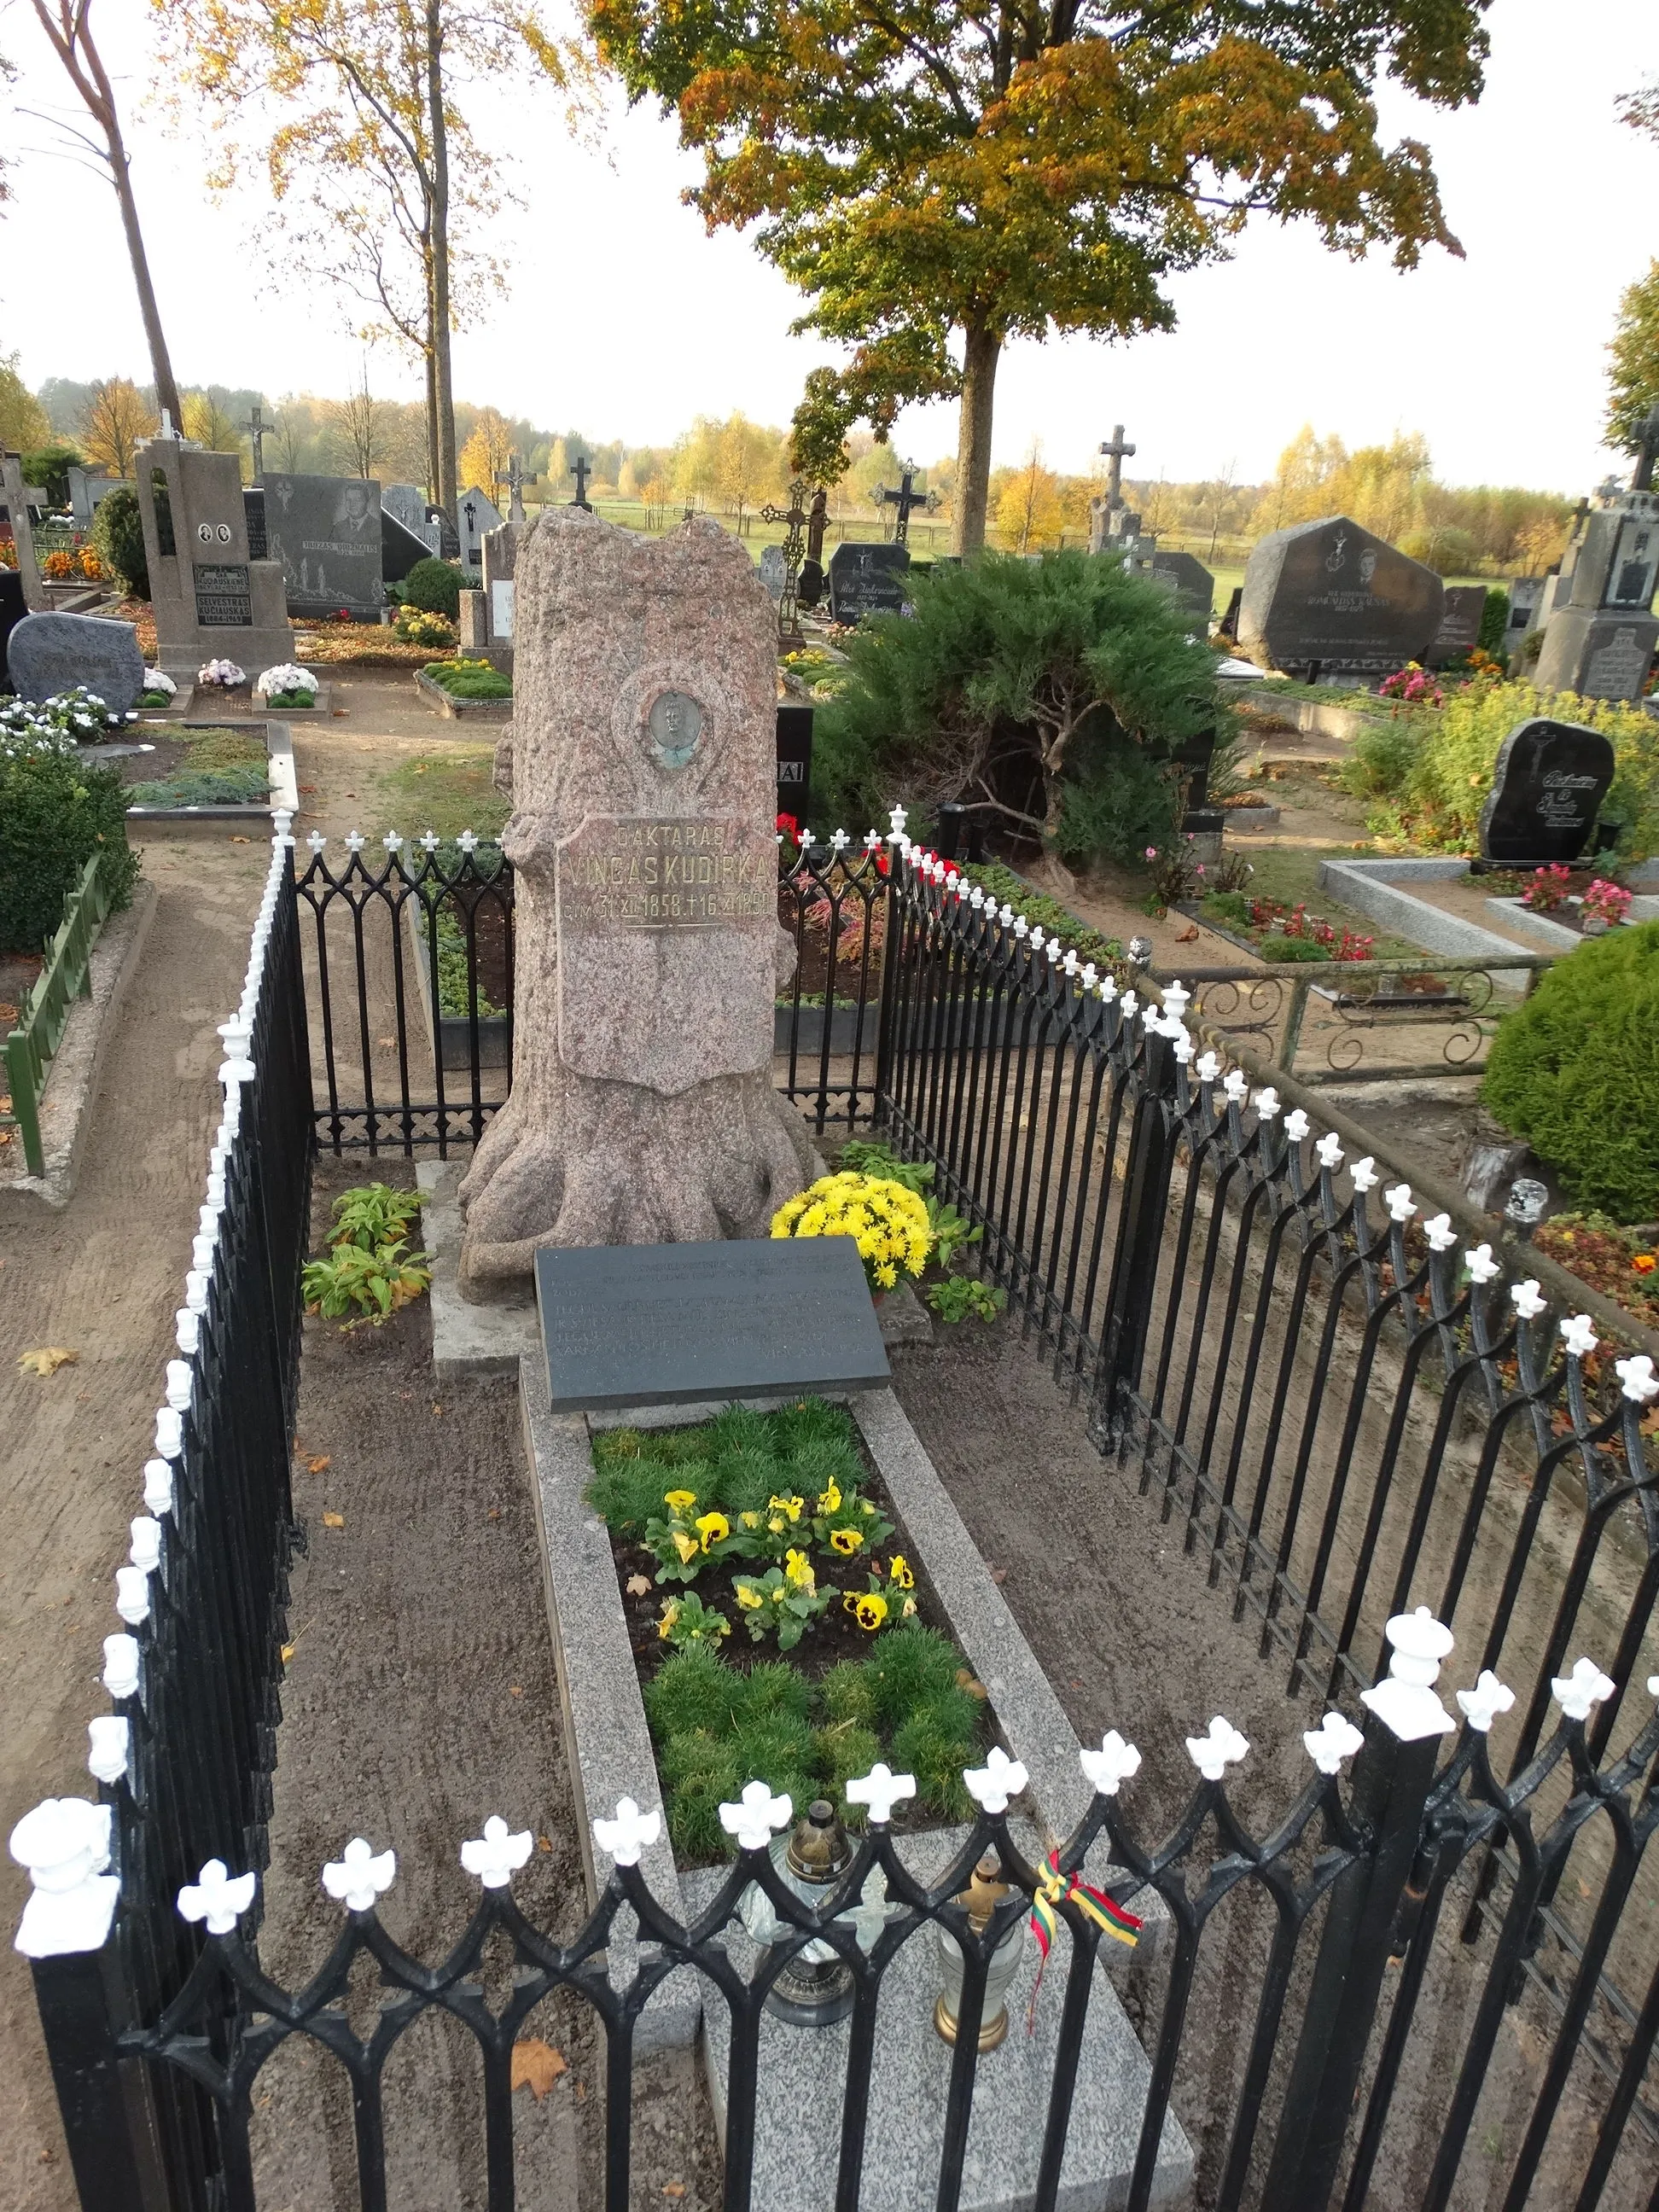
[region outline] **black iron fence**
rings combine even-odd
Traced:
[[[86,2206],[250,2207],[258,2194],[249,2124],[260,2069],[296,2035],[337,2063],[349,2082],[359,2202],[386,2203],[385,2066],[415,2021],[447,2014],[481,2051],[477,2152],[491,2212],[515,2201],[511,2046],[544,1999],[585,2004],[602,2031],[606,2203],[629,2203],[635,2027],[653,1990],[688,1967],[730,2015],[723,2202],[746,2208],[767,2080],[763,2001],[790,1956],[823,1942],[851,1968],[857,1992],[835,2109],[837,2207],[859,2203],[881,1987],[907,1945],[942,1924],[965,1954],[960,2033],[939,2110],[921,2115],[939,2207],[961,2204],[990,1962],[1041,1896],[1060,1924],[1054,2064],[1029,2114],[1031,2201],[1057,2203],[1090,2008],[1108,2004],[1088,1895],[1070,1880],[1098,1832],[1120,1870],[1090,1881],[1165,1923],[1125,1991],[1146,2063],[1129,2087],[1128,2203],[1156,2202],[1190,2146],[1200,2204],[1311,2207],[1647,2203],[1658,2138],[1659,1918],[1648,1850],[1659,1812],[1653,1600],[1659,1583],[1659,1491],[1644,1426],[1659,1388],[1645,1359],[1619,1360],[1450,1234],[1276,1102],[1194,1050],[1176,991],[1150,1004],[903,846],[804,858],[784,869],[780,908],[799,957],[780,1009],[780,1079],[817,1127],[875,1125],[983,1230],[982,1261],[1113,1462],[1133,1474],[1297,1683],[1372,1711],[1350,1792],[1330,1772],[1358,1736],[1338,1717],[1308,1737],[1320,1777],[1260,1835],[1222,1785],[1244,1747],[1220,1721],[1188,1747],[1205,1780],[1166,1839],[1146,1844],[1116,1799],[1135,1762],[1115,1737],[1091,1755],[1094,1809],[1047,1870],[1004,1823],[998,1789],[956,1861],[928,1883],[877,1832],[820,1914],[793,1900],[755,1850],[690,1929],[666,1918],[628,1864],[628,1820],[614,1832],[620,1871],[581,1934],[562,1944],[519,1915],[504,1885],[521,1838],[489,1830],[468,1850],[484,1895],[452,1955],[424,1966],[381,1926],[374,1901],[392,1869],[355,1846],[326,1877],[349,1911],[338,1943],[303,1990],[279,1989],[258,1968],[257,1895],[276,1740],[298,1309],[312,1139],[370,1151],[471,1142],[506,1089],[482,1049],[486,1022],[511,1018],[511,874],[461,848],[290,874],[280,850],[227,1081],[240,1110],[221,1143],[215,1213],[149,1479],[155,1520],[122,1583],[133,1639],[111,1653],[115,1733],[94,1755],[119,1905],[111,1918],[96,1834],[42,1834],[33,1924],[77,1938],[34,1943],[38,1995]],[[740,1970],[726,1919],[755,1881],[793,1931]],[[978,1931],[954,1900],[988,1845],[1013,1890]],[[1446,1717],[1427,1685],[1455,1632],[1466,1726],[1436,1768]],[[346,1985],[366,1954],[388,1992],[372,2028],[353,2025]],[[876,1866],[896,1911],[878,1932],[840,1918]],[[452,1091],[445,1018],[467,1057]],[[504,1938],[514,1964],[503,1981],[485,1954]]]

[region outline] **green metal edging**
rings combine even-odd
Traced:
[[[20,1130],[28,1172],[39,1177],[46,1173],[40,1125],[40,1105],[50,1066],[59,1045],[73,1000],[91,995],[90,956],[109,909],[108,890],[101,872],[101,854],[95,853],[88,860],[78,884],[64,896],[63,921],[45,946],[45,963],[26,1001],[20,1023],[8,1035],[4,1049],[11,1109],[0,1119]]]

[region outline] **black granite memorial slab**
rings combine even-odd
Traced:
[[[1600,809],[1614,775],[1614,752],[1609,738],[1594,729],[1535,717],[1519,724],[1504,740],[1495,763],[1493,783],[1480,821],[1480,858],[1487,863],[1514,867],[1577,861],[1591,842]]]
[[[1183,551],[1157,550],[1152,556],[1152,573],[1155,577],[1167,579],[1174,595],[1189,612],[1207,624],[1213,610],[1215,582],[1213,574],[1195,556]]]
[[[801,705],[779,705],[776,709],[776,784],[777,811],[793,815],[799,823],[804,823],[810,799],[814,708]]]
[[[1443,618],[1426,665],[1437,669],[1468,657],[1478,647],[1486,609],[1487,589],[1483,585],[1445,586]]]
[[[908,582],[910,557],[908,546],[897,544],[849,542],[836,546],[829,564],[830,609],[832,622],[851,624],[873,614],[901,612],[908,601]]]
[[[1440,629],[1445,595],[1441,578],[1346,517],[1333,517],[1284,529],[1263,538],[1248,557],[1237,635],[1242,647],[1265,648],[1271,666],[1286,671],[1317,668],[1329,672],[1389,672],[1412,660],[1424,661]]]
[[[572,1411],[702,1402],[885,1387],[891,1373],[856,1246],[849,1237],[821,1237],[544,1249],[536,1257],[537,1294],[553,1409]]]
[[[380,494],[378,480],[266,472],[264,482],[268,556],[283,563],[288,610],[290,614],[377,613],[385,606]]]
[[[11,689],[7,656],[7,645],[10,634],[28,613],[21,574],[15,570],[0,568],[0,693]]]

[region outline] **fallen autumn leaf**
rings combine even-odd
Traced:
[[[514,2041],[512,2052],[510,2085],[513,2092],[527,2086],[538,2103],[548,2094],[558,2078],[568,2070],[566,2061],[556,2049],[540,2038],[528,2038]]]
[[[32,1370],[40,1376],[48,1376],[62,1365],[77,1363],[79,1356],[77,1350],[58,1346],[46,1346],[30,1350],[21,1355],[17,1363],[20,1369]]]

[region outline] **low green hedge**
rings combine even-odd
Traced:
[[[77,761],[73,752],[42,744],[40,749],[0,753],[0,949],[37,953],[63,919],[63,902],[94,851],[102,851],[112,912],[126,907],[141,866],[139,858],[126,844],[126,793],[114,769]]]
[[[462,700],[489,700],[511,697],[514,689],[510,679],[485,661],[457,658],[428,664],[422,672],[453,697]]]
[[[1482,1091],[1483,1100],[1504,1125],[1532,1145],[1577,1201],[1626,1224],[1659,1218],[1659,922],[1650,922],[1589,940],[1542,975],[1531,997],[1503,1018],[1491,1048]]]

